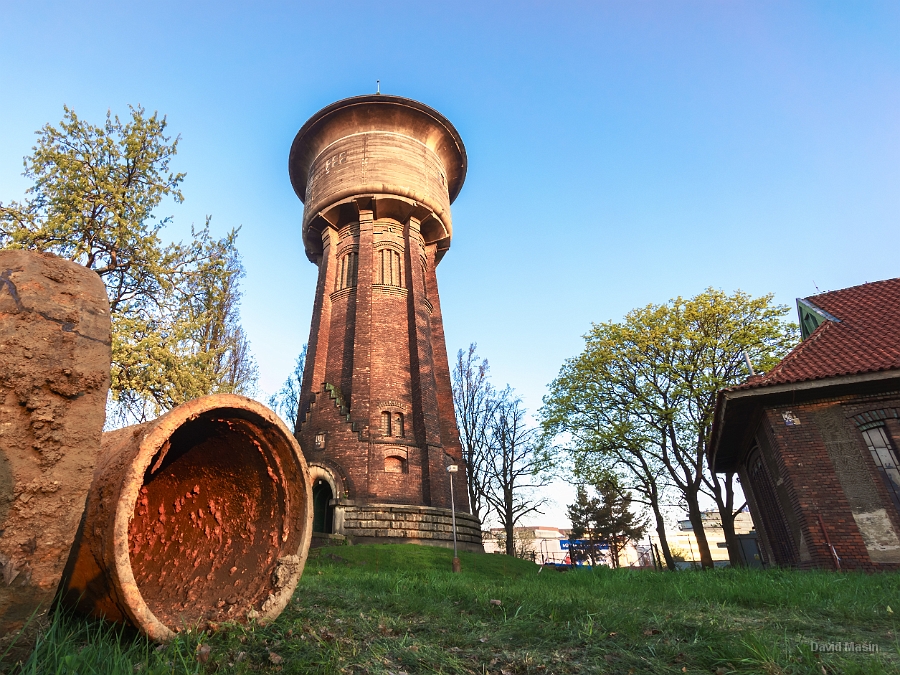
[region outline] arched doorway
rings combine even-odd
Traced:
[[[328,482],[322,478],[314,479],[312,492],[313,508],[313,532],[331,534],[333,531],[333,517],[334,507],[329,503],[334,497],[332,489]]]

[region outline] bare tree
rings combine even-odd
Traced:
[[[453,372],[453,387],[454,405],[468,481],[468,491],[471,513],[481,520],[488,515],[488,505],[484,497],[490,476],[486,470],[485,460],[487,455],[491,425],[497,402],[497,393],[489,381],[489,362],[476,354],[477,344],[471,343],[467,351],[459,350]]]
[[[534,495],[534,491],[549,484],[554,463],[554,458],[550,448],[542,442],[538,428],[528,426],[525,410],[520,399],[512,395],[512,390],[508,387],[500,393],[491,419],[489,440],[484,465],[488,480],[485,486],[484,498],[496,514],[506,533],[505,542],[507,555],[515,555],[515,527],[525,515],[541,512],[541,508],[548,500]]]
[[[303,374],[307,352],[307,344],[304,344],[298,356],[293,370],[284,383],[279,391],[268,399],[268,405],[286,421],[293,431],[297,432],[298,422],[299,403]]]

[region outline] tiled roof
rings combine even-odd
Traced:
[[[796,383],[833,377],[900,369],[900,277],[816,295],[805,299],[809,303],[835,317],[839,322],[826,320],[767,374],[753,378],[733,389],[749,389],[781,384]]]

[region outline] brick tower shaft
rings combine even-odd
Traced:
[[[446,546],[451,536],[448,511],[451,505],[450,464],[461,467],[453,481],[454,500],[460,519],[460,540],[466,548],[480,548],[480,524],[469,513],[465,471],[454,413],[448,360],[435,269],[451,243],[450,204],[464,181],[466,162],[464,145],[452,125],[436,111],[409,99],[378,95],[349,99],[330,105],[311,118],[298,133],[291,150],[290,171],[295,191],[304,202],[303,237],[308,258],[320,268],[299,407],[297,435],[313,472],[317,532],[363,540],[420,541]]]

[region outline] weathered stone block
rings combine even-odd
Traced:
[[[79,524],[100,447],[110,375],[111,348],[109,307],[105,287],[96,272],[49,254],[5,250],[0,252],[0,534],[0,653],[34,612],[39,618],[48,607],[59,582]],[[26,647],[30,641],[24,637],[17,643]]]

